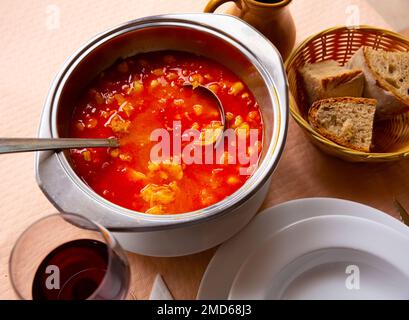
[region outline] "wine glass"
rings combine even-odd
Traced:
[[[9,264],[9,272],[12,285],[18,297],[22,299],[45,300],[115,300],[124,299],[128,292],[130,280],[130,270],[126,255],[116,240],[109,231],[100,225],[77,214],[62,213],[47,216],[35,222],[23,232],[17,241],[11,253]]]

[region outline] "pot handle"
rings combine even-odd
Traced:
[[[241,9],[241,7],[240,0],[210,0],[206,6],[204,10],[205,13],[212,13],[220,6],[225,3],[230,2],[234,2],[239,9]]]

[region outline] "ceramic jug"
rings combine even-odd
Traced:
[[[292,0],[210,0],[204,11],[208,13],[214,12],[218,7],[227,2],[234,2],[236,6],[230,13],[242,19],[254,27],[267,37],[277,48],[281,54],[284,61],[289,55],[294,47],[296,32],[295,25],[288,6]]]

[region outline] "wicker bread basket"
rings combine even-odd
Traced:
[[[298,47],[286,61],[286,70],[288,77],[290,93],[290,108],[292,116],[312,141],[322,150],[327,153],[349,161],[358,162],[380,162],[397,160],[409,157],[409,113],[402,114],[389,120],[376,123],[374,128],[373,149],[371,153],[360,152],[339,145],[327,139],[312,129],[308,122],[307,117],[309,107],[303,94],[298,85],[299,81],[297,70],[307,63],[312,63],[324,60],[333,59],[344,65],[355,52],[362,46],[367,46],[392,51],[409,51],[409,40],[393,32],[368,26],[361,26],[357,28],[338,27],[326,30],[309,38],[302,43]]]

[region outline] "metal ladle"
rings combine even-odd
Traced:
[[[93,147],[93,148],[100,147],[110,147],[112,148],[119,147],[119,141],[116,139],[91,139],[69,138],[56,138],[52,139],[32,138],[0,138],[0,154],[26,152],[52,150],[58,150],[82,148]],[[190,88],[194,91],[210,97],[216,102],[219,110],[222,127],[221,135],[220,133],[214,141],[208,142],[205,141],[201,144],[215,144],[217,145],[223,135],[223,133],[226,129],[227,123],[223,106],[218,96],[210,89],[203,85],[199,85],[195,86],[190,83],[186,83],[182,86]]]
[[[0,138],[0,154],[13,153],[37,151],[50,150],[56,150],[71,149],[93,147],[93,148],[100,147],[110,147],[112,148],[119,147],[119,141],[116,139],[97,139],[63,138],[48,139],[34,138]]]
[[[220,141],[223,136],[223,134],[227,128],[227,124],[226,117],[223,105],[219,98],[212,90],[207,87],[203,85],[194,85],[190,83],[187,82],[182,86],[187,88],[191,88],[193,92],[199,92],[203,95],[210,97],[215,101],[219,110],[222,127],[222,130],[220,134],[214,140],[214,141],[207,142],[205,141],[201,143],[204,145],[213,144],[217,145]]]

